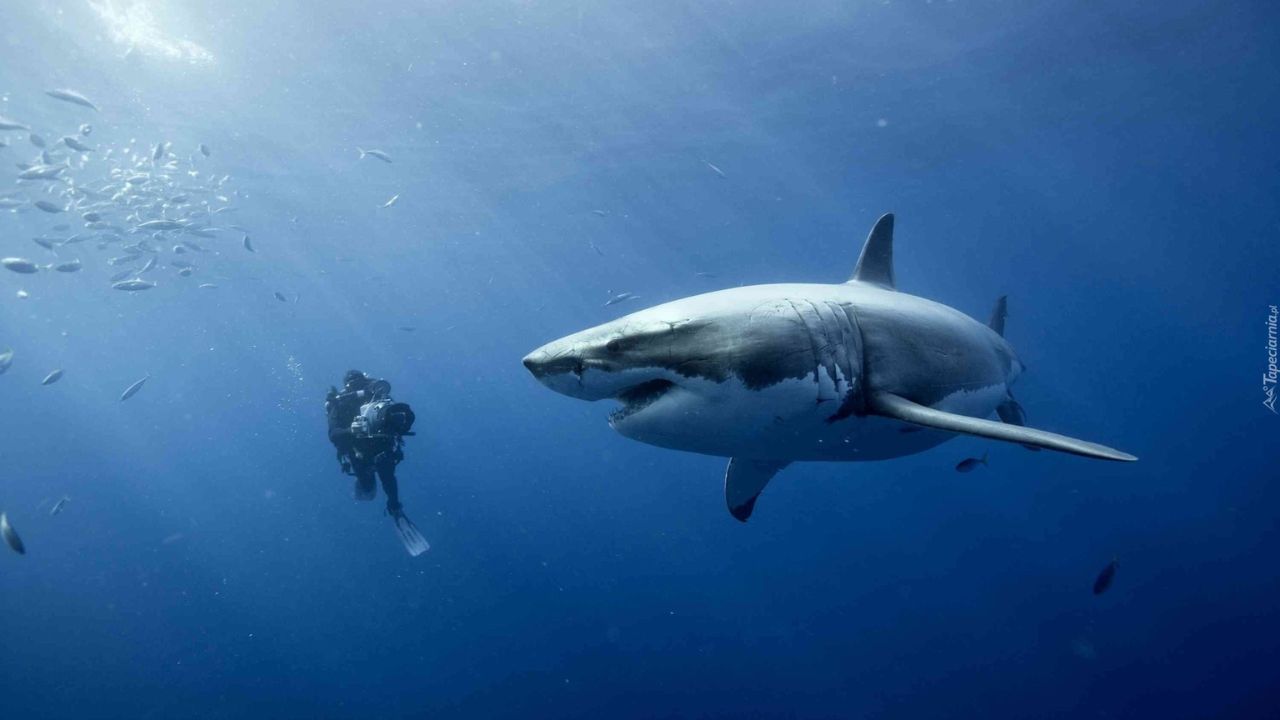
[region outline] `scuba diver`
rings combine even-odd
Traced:
[[[415,416],[408,404],[394,401],[390,396],[391,384],[384,380],[371,378],[357,370],[349,370],[344,377],[344,386],[341,392],[331,386],[325,402],[329,439],[336,448],[338,461],[344,474],[355,476],[354,496],[357,500],[370,501],[377,496],[377,478],[381,481],[387,500],[386,510],[394,522],[397,535],[409,553],[415,557],[429,549],[429,545],[406,515],[400,502],[395,467],[403,458],[404,437],[414,435],[411,431]]]

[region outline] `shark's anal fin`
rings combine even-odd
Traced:
[[[940,430],[1039,447],[1093,458],[1117,461],[1136,461],[1135,456],[1101,445],[1045,431],[944,412],[923,406],[894,394],[885,392],[871,394],[869,401],[870,410],[876,414],[910,423]]]
[[[893,267],[893,245],[894,215],[889,213],[882,216],[876,223],[866,239],[853,274],[849,282],[864,282],[895,290]]]
[[[756,460],[741,458],[731,458],[726,470],[725,483],[725,497],[729,512],[738,520],[745,523],[751,515],[758,496],[771,479],[789,463],[782,461]]]

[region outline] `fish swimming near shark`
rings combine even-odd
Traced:
[[[47,90],[46,95],[55,99],[89,108],[94,110],[98,110],[96,105],[83,95],[76,91],[64,88]]]
[[[894,215],[882,216],[868,236],[851,278],[842,284],[777,284],[740,287],[678,299],[556,340],[530,353],[522,362],[537,380],[558,393],[588,401],[614,399],[622,404],[608,421],[624,437],[661,447],[729,458],[723,491],[731,515],[745,523],[768,482],[788,464],[799,461],[860,461],[893,459],[925,451],[962,434],[1105,460],[1133,461],[1138,458],[1106,446],[1024,426],[1024,414],[1009,390],[1024,368],[1004,336],[1007,303],[1001,297],[989,323],[985,325],[952,308],[896,289],[892,262]]]
[[[391,157],[386,153],[380,150],[372,149],[367,150],[361,148],[357,148],[360,159],[370,156],[389,164],[393,162]]]

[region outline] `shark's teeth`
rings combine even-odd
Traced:
[[[675,387],[675,383],[662,379],[654,379],[625,389],[616,396],[617,400],[622,403],[622,407],[612,413],[609,419],[610,423],[614,424],[638,412],[656,401],[671,389]]]

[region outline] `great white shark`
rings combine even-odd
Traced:
[[[745,523],[765,485],[783,468],[795,461],[861,461],[889,459],[919,453],[963,434],[1105,460],[1134,461],[1137,457],[1102,445],[1025,426],[1025,416],[1009,389],[1024,369],[1004,334],[1007,301],[1001,296],[989,323],[983,324],[948,306],[896,290],[892,257],[894,216],[886,213],[872,228],[850,279],[842,284],[774,284],[740,287],[688,297],[652,307],[548,343],[522,360],[534,377],[557,393],[584,400],[616,399],[622,405],[608,421],[622,436],[661,447],[729,458],[724,489],[730,514]]]

